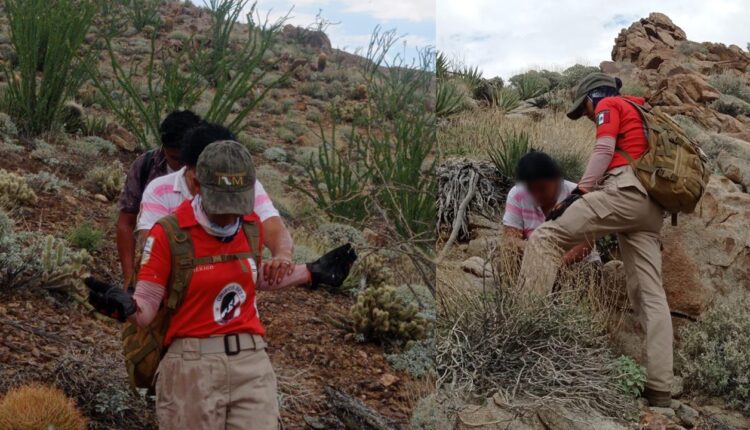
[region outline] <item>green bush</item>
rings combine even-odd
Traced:
[[[646,88],[640,85],[631,83],[624,83],[621,89],[621,94],[635,96],[640,97],[644,97],[646,94]]]
[[[437,84],[435,111],[438,117],[453,115],[463,110],[465,94],[456,83],[451,80],[440,80]]]
[[[521,98],[517,90],[513,88],[495,88],[491,94],[492,98],[491,102],[492,106],[502,112],[509,112],[516,108],[520,105]]]
[[[708,54],[708,48],[702,44],[692,41],[686,40],[681,42],[677,45],[676,50],[681,54],[685,56],[692,56],[697,53]]]
[[[3,68],[7,84],[3,97],[5,108],[22,131],[33,134],[38,134],[50,130],[61,122],[60,114],[65,101],[74,97],[85,76],[83,66],[88,60],[88,55],[81,48],[92,21],[96,9],[93,2],[88,0],[57,0],[52,8],[47,0],[7,0],[5,4],[11,35],[11,41],[17,60],[17,70],[7,65]]]
[[[516,89],[521,100],[527,100],[538,96],[550,90],[552,83],[539,72],[533,70],[513,76],[509,80],[514,87]]]
[[[646,379],[646,373],[645,368],[641,366],[630,357],[624,356],[620,356],[615,362],[616,374],[615,378],[620,388],[622,393],[629,397],[638,398],[645,387]]]
[[[124,168],[120,160],[116,160],[108,166],[100,166],[92,168],[86,175],[86,181],[93,192],[102,194],[111,200],[118,196],[124,183]]]
[[[96,136],[89,136],[71,141],[68,145],[68,149],[74,153],[86,157],[98,157],[101,155],[115,155],[117,152],[117,147],[112,142]]]
[[[740,99],[745,102],[750,103],[750,87],[747,83],[747,79],[743,76],[739,76],[730,72],[726,72],[710,76],[709,83],[711,85],[723,94],[733,96]]]
[[[710,395],[723,397],[730,407],[738,408],[745,413],[750,413],[750,297],[745,293],[738,293],[734,295],[719,299],[700,321],[685,326],[680,333],[681,343],[676,355],[677,366],[681,371],[687,388]]]
[[[67,238],[68,242],[74,247],[79,249],[83,249],[89,252],[97,250],[101,245],[104,234],[102,230],[94,227],[89,223],[84,223],[70,230]]]
[[[159,10],[161,6],[166,1],[162,0],[117,0],[123,7],[131,23],[138,31],[142,31],[146,26],[159,27],[161,24],[161,20]]]
[[[495,141],[496,137],[494,134],[487,133],[485,138],[489,141],[486,147],[488,156],[497,169],[504,177],[512,179],[516,178],[516,168],[519,161],[522,157],[533,150],[530,141],[529,135],[523,131],[518,132],[513,131],[500,136],[498,141]]]
[[[560,83],[561,87],[570,89],[575,87],[582,78],[592,73],[601,71],[598,67],[581,65],[582,64],[577,64],[568,68],[562,72],[563,77]]]
[[[433,375],[435,371],[434,350],[434,338],[413,343],[413,345],[401,353],[387,354],[385,356],[390,365],[396,370],[404,371],[414,378],[422,378],[426,376]]]
[[[0,112],[0,135],[8,137],[14,137],[18,134],[18,130],[15,123],[10,116],[5,113]]]
[[[73,184],[65,179],[60,178],[54,174],[46,171],[39,171],[41,172],[26,174],[25,178],[30,187],[31,186],[34,191],[58,194],[65,188],[69,189],[73,189]]]

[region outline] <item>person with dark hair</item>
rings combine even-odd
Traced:
[[[629,299],[645,334],[644,362],[648,374],[644,396],[652,406],[669,406],[671,401],[670,392],[673,378],[672,327],[670,312],[662,282],[660,232],[663,221],[664,209],[652,199],[630,165],[648,152],[648,130],[639,109],[645,102],[644,98],[619,95],[622,81],[602,73],[592,73],[583,78],[576,88],[576,98],[567,116],[574,121],[584,116],[596,124],[596,139],[585,172],[571,196],[550,212],[549,220],[537,229],[526,247],[519,278],[520,287],[543,294],[552,290],[559,266],[553,263],[562,257],[563,252],[584,240],[593,241],[608,234],[616,234],[624,265]],[[550,264],[539,265],[540,260]]]
[[[506,236],[517,239],[528,240],[534,231],[545,222],[546,218],[556,205],[567,198],[576,187],[575,183],[565,180],[557,163],[547,153],[534,151],[525,155],[519,160],[516,170],[517,184],[509,191],[503,218],[504,232]],[[584,260],[591,262],[599,262],[600,258],[592,244],[585,242],[574,247],[564,254],[562,262],[567,265]]]
[[[128,171],[123,189],[119,198],[119,214],[116,226],[117,236],[117,247],[125,285],[129,283],[134,273],[136,244],[135,233],[136,222],[144,190],[152,180],[178,170],[183,166],[180,160],[180,144],[185,133],[192,128],[202,123],[201,117],[188,110],[170,112],[160,125],[160,147],[153,149],[142,154],[132,163]]]
[[[190,130],[184,137],[180,157],[184,167],[178,171],[154,180],[145,190],[136,227],[139,235],[145,235],[161,218],[174,212],[184,201],[193,199],[196,191],[191,184],[195,184],[196,166],[205,148],[214,142],[235,140],[234,134],[224,126],[211,123],[205,123]],[[265,286],[284,287],[290,285],[309,285],[315,287],[323,283],[336,286],[343,282],[340,275],[329,270],[317,270],[311,265],[296,265],[292,263],[293,247],[293,240],[282,219],[260,181],[254,179],[254,211],[263,225],[264,243],[271,252],[272,258],[262,268],[262,278],[258,281]]]

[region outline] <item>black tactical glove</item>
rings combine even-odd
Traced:
[[[349,274],[350,269],[357,258],[356,253],[351,244],[348,243],[327,253],[318,259],[306,265],[311,274],[312,281],[311,288],[317,288],[322,285],[325,285],[337,288],[341,286]]]
[[[560,217],[570,205],[571,205],[577,200],[581,198],[584,193],[583,191],[576,187],[569,196],[555,206],[546,217],[546,221],[554,220]]]
[[[84,282],[89,289],[89,303],[99,312],[109,317],[114,318],[123,323],[128,317],[136,312],[136,304],[130,293],[118,287],[107,284],[92,277],[88,277]]]

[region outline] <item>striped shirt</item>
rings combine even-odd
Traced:
[[[545,222],[545,215],[542,209],[528,192],[523,184],[517,184],[512,188],[508,194],[503,220],[503,225],[523,231],[522,232],[523,239],[528,239],[536,228],[537,228]],[[561,202],[570,195],[572,191],[576,188],[577,184],[564,179],[557,201]],[[594,248],[585,261],[600,261],[599,255]]]
[[[144,230],[149,231],[159,219],[174,212],[183,201],[193,199],[184,177],[185,167],[175,172],[155,179],[150,182],[144,191],[137,220],[136,231]],[[279,214],[261,183],[256,180],[255,185],[255,194],[254,211],[262,222]]]

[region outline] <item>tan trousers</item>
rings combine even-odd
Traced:
[[[159,429],[164,430],[220,430],[279,430],[279,411],[277,397],[277,381],[269,358],[263,346],[256,350],[244,350],[235,355],[228,356],[224,352],[212,353],[201,353],[199,339],[180,339],[180,353],[173,352],[177,340],[172,344],[159,365],[156,387],[156,406]]]
[[[551,293],[564,251],[583,241],[593,241],[608,234],[617,233],[626,274],[628,296],[645,332],[645,349],[644,354],[647,373],[647,387],[658,391],[670,391],[673,377],[672,327],[670,313],[662,283],[661,274],[662,259],[659,240],[663,219],[663,209],[648,198],[645,190],[629,166],[612,169],[603,180],[601,188],[587,194],[573,204],[557,220],[546,222],[534,231],[526,247],[519,277],[519,284],[522,288],[542,294]]]

